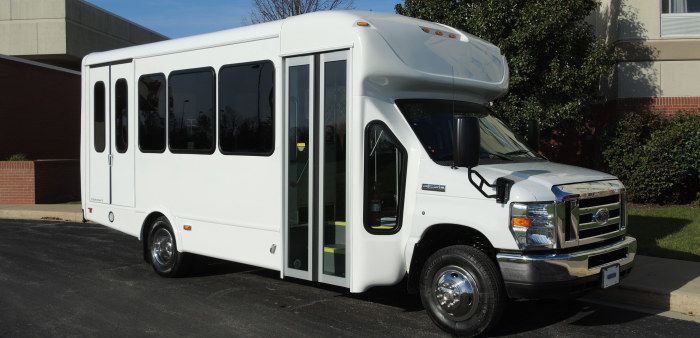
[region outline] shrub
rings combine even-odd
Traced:
[[[28,158],[25,154],[17,153],[19,154],[14,154],[8,157],[7,161],[27,161],[28,159]]]
[[[700,180],[700,114],[678,113],[668,120],[646,113],[634,113],[623,117],[618,122],[614,132],[604,152],[606,163],[611,173],[619,177],[626,185],[629,199],[634,202],[663,204],[678,203],[689,203],[699,198]]]

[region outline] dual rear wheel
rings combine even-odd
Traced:
[[[177,250],[177,244],[174,232],[168,220],[164,216],[160,216],[154,222],[147,236],[147,257],[156,273],[164,277],[179,277],[185,275],[189,270],[191,257],[188,255]]]

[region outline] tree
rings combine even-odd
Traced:
[[[603,78],[610,75],[614,67],[617,53],[614,48],[595,36],[592,26],[585,20],[600,4],[595,0],[563,1],[559,0],[405,0],[403,4],[396,5],[395,10],[400,14],[445,24],[483,38],[500,47],[508,61],[510,69],[510,85],[508,94],[494,102],[494,111],[519,133],[524,134],[528,120],[536,119],[545,131],[568,129],[574,128],[580,132],[594,104],[602,100],[600,85]]]
[[[250,19],[252,23],[259,23],[283,19],[288,17],[317,11],[339,9],[349,9],[353,7],[353,0],[253,0],[253,4],[254,8],[251,12]]]

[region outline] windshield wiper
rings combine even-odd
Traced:
[[[520,149],[518,150],[517,150],[505,153],[504,155],[517,155],[530,154],[530,151],[524,150],[525,149]]]
[[[487,152],[486,154],[490,156],[488,157],[494,157],[494,156],[499,158],[503,160],[510,161],[514,161],[513,159],[507,156],[506,155],[506,154],[497,153],[493,153]]]

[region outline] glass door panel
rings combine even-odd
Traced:
[[[285,150],[287,162],[286,169],[287,189],[286,193],[287,221],[285,232],[285,256],[284,275],[348,287],[347,279],[348,245],[347,239],[348,219],[346,213],[348,209],[347,188],[347,156],[348,66],[347,51],[341,51],[286,59],[286,82],[285,92],[287,145]]]
[[[347,139],[346,135],[347,77],[347,61],[341,57],[345,58],[345,52],[322,55],[322,91],[323,108],[322,115],[323,135],[322,154],[323,158],[321,171],[323,176],[322,206],[321,210],[322,228],[322,274],[344,278],[346,274],[346,206],[346,191]]]
[[[287,274],[298,278],[311,279],[311,251],[313,215],[311,207],[312,196],[311,191],[312,165],[311,167],[312,137],[311,131],[313,123],[310,118],[312,106],[311,57],[301,57],[287,60],[287,97],[286,101],[287,115],[287,201],[286,266]]]

